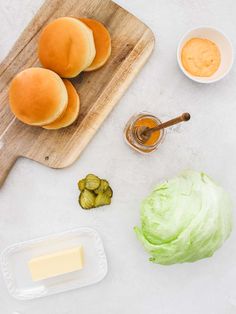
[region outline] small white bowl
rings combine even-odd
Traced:
[[[212,83],[218,81],[227,75],[232,67],[233,61],[234,60],[232,43],[223,33],[214,28],[210,27],[200,27],[193,29],[186,33],[182,38],[179,43],[177,50],[177,59],[179,66],[182,71],[186,76],[194,81],[201,83]],[[212,76],[208,77],[204,77],[194,76],[189,73],[185,69],[182,64],[181,57],[182,48],[188,40],[195,37],[200,38],[205,38],[210,40],[214,42],[218,47],[220,51],[221,55],[221,61],[220,65],[218,69]]]

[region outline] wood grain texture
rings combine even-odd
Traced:
[[[47,0],[22,34],[0,67],[0,185],[4,182],[5,178],[18,157],[23,156],[54,168],[63,168],[73,163],[84,149],[124,92],[147,60],[154,47],[154,36],[150,29],[134,16],[110,0]],[[94,72],[83,73],[72,81],[80,95],[81,101],[81,110],[78,120],[70,127],[56,131],[46,130],[36,127],[27,126],[15,119],[9,109],[8,100],[8,87],[11,80],[19,71],[32,66],[40,66],[37,56],[37,44],[39,33],[47,23],[61,16],[85,17],[98,19],[109,29],[112,39],[112,53],[110,59],[104,67]]]

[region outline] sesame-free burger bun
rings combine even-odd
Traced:
[[[49,70],[40,68],[29,68],[17,74],[13,79],[10,85],[9,95],[10,107],[14,115],[21,121],[30,125],[40,126],[48,124],[55,120],[64,113],[67,107],[68,99],[67,91],[65,85],[60,77],[55,73]]]
[[[68,95],[68,105],[66,110],[63,114],[63,115],[53,122],[45,126],[42,127],[44,128],[53,130],[63,128],[68,126],[72,124],[77,118],[79,113],[80,105],[80,101],[79,96],[75,88],[69,80],[64,79],[63,81],[66,87]]]
[[[110,34],[106,27],[100,22],[94,19],[84,18],[79,18],[82,22],[86,24],[93,32],[94,39],[96,51],[96,55],[93,61],[88,68],[85,69],[85,71],[91,71],[96,70],[100,68],[106,63],[109,58],[111,54],[111,39]]]
[[[71,78],[76,76],[91,64],[96,54],[93,33],[86,25],[77,19],[69,17],[62,17],[50,22],[43,30],[40,36],[39,41],[38,53],[40,62],[43,66],[56,72],[62,77],[67,78]]]

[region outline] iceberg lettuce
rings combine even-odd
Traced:
[[[232,205],[229,197],[227,193],[204,173],[193,171],[185,171],[180,175],[172,179],[157,186],[154,190],[143,202],[141,208],[141,228],[137,227],[134,228],[138,238],[151,256],[149,261],[165,265],[188,262],[193,262],[203,258],[210,257],[220,247],[230,234],[232,229]]]

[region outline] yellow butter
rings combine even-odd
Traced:
[[[38,281],[52,277],[75,271],[79,270],[83,268],[83,250],[82,245],[68,250],[62,251],[32,259],[28,264],[31,275],[33,281]]]

